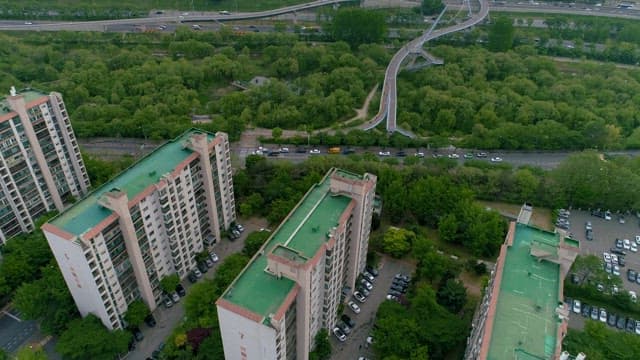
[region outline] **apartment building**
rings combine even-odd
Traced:
[[[569,309],[563,305],[563,281],[579,251],[579,241],[566,237],[564,232],[551,232],[529,225],[532,209],[530,205],[524,204],[516,222],[512,222],[486,289],[485,295],[473,321],[471,334],[467,341],[465,360],[530,359],[566,359],[566,355],[561,352],[562,340],[567,332]]]
[[[42,228],[77,306],[83,316],[92,313],[99,317],[108,328],[116,329],[124,326],[122,318],[132,300],[142,299],[153,312],[164,296],[158,284],[163,277],[176,273],[183,279],[196,266],[195,254],[203,250],[205,241],[219,240],[221,231],[227,229],[235,219],[235,207],[228,137],[223,133],[212,134],[193,129],[160,147],[47,223]]]
[[[64,207],[87,193],[90,183],[68,115],[61,94],[53,92],[48,95],[34,90],[17,91],[12,86],[9,96],[0,99],[0,244],[21,233],[34,231],[36,219],[47,212],[55,210],[63,211]]]
[[[245,359],[308,359],[308,354],[313,348],[315,335],[323,328],[331,330],[335,325],[342,292],[354,289],[358,276],[365,268],[377,176],[367,173],[360,175],[333,168],[319,183],[313,186],[279,226],[216,303],[226,360]]]

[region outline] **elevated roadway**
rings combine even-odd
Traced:
[[[375,129],[386,117],[387,121],[386,127],[388,132],[393,132],[397,131],[407,136],[414,137],[412,133],[406,130],[398,128],[396,123],[397,109],[397,77],[401,64],[409,54],[416,53],[420,53],[425,42],[443,36],[472,27],[485,19],[489,12],[489,0],[479,0],[480,6],[480,10],[464,22],[455,25],[432,31],[430,29],[426,31],[419,37],[406,44],[394,54],[386,70],[379,109],[378,113],[368,122],[360,127],[365,130]]]
[[[57,31],[61,30],[80,31],[104,31],[108,26],[121,25],[143,25],[164,23],[171,22],[186,22],[209,21],[221,22],[239,20],[246,20],[271,17],[326,6],[349,2],[353,2],[353,0],[318,0],[312,2],[301,4],[265,11],[244,13],[214,13],[196,14],[184,13],[180,15],[164,16],[158,16],[143,18],[137,18],[109,20],[71,22],[61,22],[33,23],[33,24],[9,22],[0,24],[0,31]]]

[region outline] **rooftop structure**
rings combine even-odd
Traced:
[[[489,359],[493,360],[512,359],[536,359],[540,360],[557,359],[561,353],[561,342],[566,331],[568,312],[563,303],[563,280],[579,250],[579,243],[564,236],[537,228],[525,223],[512,222],[505,243],[502,247],[497,263],[474,325],[474,329],[468,342],[466,359]]]
[[[194,129],[187,131],[179,137],[169,141],[156,149],[92,192],[55,218],[50,221],[51,224],[65,231],[77,236],[81,235],[111,215],[112,211],[100,205],[98,201],[104,194],[115,189],[126,193],[129,199],[133,199],[151,185],[157,183],[166,174],[171,172],[182,162],[195,152],[189,148],[184,146],[184,142],[193,134],[201,131]],[[207,134],[209,140],[214,138],[214,134]]]
[[[11,87],[9,96],[0,99],[0,243],[23,232],[30,232],[34,230],[36,219],[52,210],[62,211],[77,198],[87,193],[90,183],[62,97],[59,93],[46,94],[32,90],[17,91]]]
[[[358,275],[365,267],[375,190],[376,177],[370,174],[360,175],[337,169],[331,169],[325,177],[311,188],[273,233],[245,268],[217,301],[218,313],[226,360],[251,358],[270,359],[307,359],[309,352],[314,347],[313,339],[321,328],[332,329],[336,322],[336,316],[343,288],[355,288]]]
[[[300,258],[312,258],[322,244],[330,240],[327,235],[331,228],[337,226],[339,218],[352,200],[344,195],[330,195],[329,190],[330,177],[326,177],[323,181],[312,188],[288,217],[274,232],[266,244],[261,250],[262,254],[267,254],[274,250],[282,255],[284,249],[296,254]],[[282,303],[294,286],[295,282],[285,277],[279,278],[268,272],[264,271],[267,266],[267,256],[256,256],[223,295],[224,299],[264,317],[274,313]]]

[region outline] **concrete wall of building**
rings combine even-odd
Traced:
[[[110,329],[113,327],[108,320],[108,314],[91,271],[85,258],[84,251],[80,245],[74,241],[65,239],[53,233],[43,229],[44,234],[47,240],[77,307],[81,315],[85,316],[91,313],[101,318],[105,326]]]
[[[276,330],[265,325],[257,323],[243,316],[217,305],[218,316],[222,340],[224,345],[225,360],[250,360],[254,359],[267,360],[276,360]]]

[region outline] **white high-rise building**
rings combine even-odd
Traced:
[[[87,193],[90,183],[62,97],[59,93],[46,94],[31,90],[17,92],[12,87],[10,95],[0,100],[0,245],[7,239],[24,232],[34,231],[34,222],[40,216],[52,210],[63,211],[65,206]]]
[[[195,255],[204,249],[206,240],[219,240],[221,231],[228,229],[235,220],[235,206],[228,136],[223,133],[210,134],[194,129],[163,145],[102,186],[46,224],[42,228],[78,308],[83,316],[92,313],[99,317],[108,328],[114,329],[123,327],[122,317],[133,300],[142,299],[153,312],[163,297],[159,284],[162,277],[176,273],[183,279],[196,266]]]
[[[305,360],[315,345],[314,338],[321,328],[332,330],[335,325],[342,292],[354,291],[358,276],[365,268],[377,176],[366,173],[359,175],[332,168],[321,182],[313,186],[275,231],[216,303],[226,360],[259,359],[263,360],[288,359]]]

